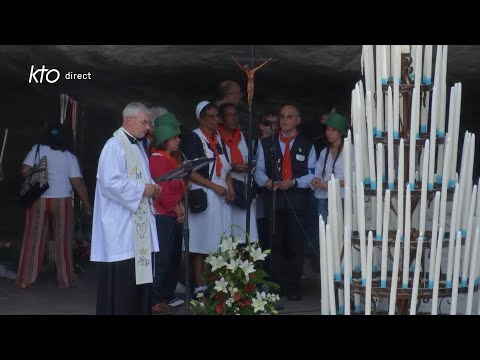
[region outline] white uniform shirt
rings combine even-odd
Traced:
[[[315,167],[315,177],[319,178],[323,182],[327,182],[331,180],[331,176],[333,171],[333,166],[334,160],[330,151],[326,161],[325,172],[325,176],[322,177],[323,168],[325,163],[325,159],[327,148],[324,148],[321,152],[318,159],[317,163]],[[344,162],[344,147],[342,147],[342,150],[338,156],[335,166],[334,173],[335,179],[343,180],[345,179]],[[328,191],[320,189],[315,189],[311,187],[314,190],[316,198],[324,199],[328,198]],[[340,189],[340,194],[341,198],[344,198],[345,191],[343,186]],[[354,153],[352,148],[351,159],[354,159]],[[352,160],[352,174],[354,170],[354,163]]]
[[[144,193],[145,185],[131,180],[128,178],[125,152],[123,146],[118,138],[113,137],[107,141],[101,153],[98,166],[95,196],[92,233],[91,260],[102,262],[114,262],[134,258],[134,244],[132,220],[132,213],[137,210]],[[146,183],[154,183],[150,174],[147,156],[142,148],[135,144],[131,144],[141,159],[143,169],[142,176],[146,176]],[[152,208],[150,216],[152,251],[159,252],[159,247],[154,213]]]

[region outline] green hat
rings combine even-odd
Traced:
[[[162,125],[164,124],[157,126],[156,125],[154,132],[155,142],[156,146],[158,146],[168,140],[172,138],[181,134],[180,130],[176,127],[175,127],[168,124]]]
[[[176,119],[175,115],[169,112],[155,118],[154,123],[155,127],[159,126],[168,125],[177,128],[182,124]]]
[[[342,115],[338,113],[330,113],[327,120],[324,124],[340,131],[345,137],[347,134],[347,119]]]

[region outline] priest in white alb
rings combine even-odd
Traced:
[[[161,189],[152,179],[149,171],[148,158],[141,143],[137,141],[145,136],[150,127],[150,111],[142,103],[132,102],[123,109],[123,124],[106,143],[101,153],[98,165],[93,220],[91,254],[91,261],[97,262],[97,299],[96,314],[103,315],[126,314],[130,315],[151,314],[150,294],[152,281],[152,252],[159,252],[159,246],[153,208],[153,198],[160,194]]]

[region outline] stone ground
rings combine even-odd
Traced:
[[[21,289],[15,286],[14,281],[0,277],[0,315],[95,315],[96,290],[95,271],[94,264],[88,264],[85,268],[85,272],[79,272],[77,286],[70,289],[61,289],[57,288],[55,272],[41,272],[34,286],[28,289]],[[301,301],[292,302],[283,297],[281,301],[285,308],[278,313],[282,315],[320,315],[320,287],[319,280],[313,279],[303,279],[304,294]],[[180,306],[176,315],[186,315],[184,306]],[[181,298],[184,294],[176,294]]]

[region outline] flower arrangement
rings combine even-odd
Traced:
[[[222,234],[221,241],[218,250],[208,255],[206,259],[206,271],[203,275],[203,280],[207,287],[203,292],[196,294],[190,304],[190,308],[194,314],[205,315],[244,315],[267,314],[277,314],[274,303],[280,299],[278,295],[269,293],[269,289],[279,289],[278,284],[266,280],[268,274],[261,268],[260,264],[270,252],[270,250],[262,251],[257,242],[250,242],[247,234],[247,244],[241,244],[241,240],[238,236],[234,236],[232,231],[230,235]]]

